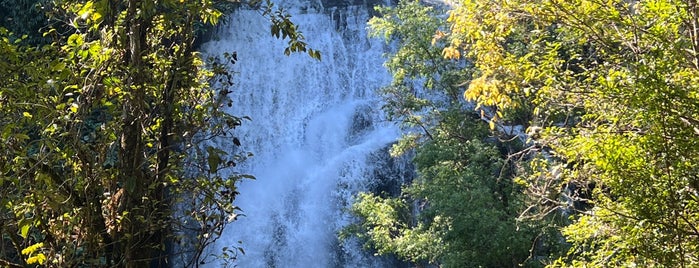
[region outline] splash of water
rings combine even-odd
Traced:
[[[366,23],[369,17],[366,6],[333,8],[332,9],[292,8],[294,22],[299,25],[311,46],[323,52],[323,60],[318,62],[303,54],[283,56],[285,42],[269,36],[269,23],[256,11],[238,10],[232,17],[229,24],[220,34],[220,40],[205,44],[204,49],[208,55],[219,55],[225,52],[237,52],[238,60],[232,67],[237,74],[232,96],[233,105],[229,112],[235,115],[247,115],[253,118],[252,122],[246,122],[239,130],[243,150],[252,152],[256,155],[241,166],[242,172],[255,175],[258,180],[242,182],[237,203],[246,216],[231,224],[212,251],[225,247],[237,246],[240,240],[246,254],[239,257],[239,267],[382,267],[381,261],[361,252],[357,243],[337,241],[337,232],[351,221],[346,209],[355,193],[368,187],[375,182],[377,170],[385,167],[386,147],[397,139],[399,132],[397,128],[383,119],[380,100],[375,94],[375,90],[390,83],[390,76],[384,68],[382,55],[388,47],[381,41],[366,38]]]

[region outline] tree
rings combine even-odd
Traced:
[[[41,96],[35,92],[49,86],[46,80],[34,80],[34,76],[45,77],[50,77],[50,71],[45,68],[43,63],[35,60],[53,52],[51,49],[41,50],[18,47],[17,43],[21,42],[21,38],[10,35],[6,29],[0,27],[0,49],[2,53],[1,77],[4,82],[0,92],[0,105],[2,132],[2,143],[0,147],[4,153],[0,156],[0,186],[0,223],[2,234],[2,241],[0,265],[14,267],[22,267],[26,260],[21,258],[20,252],[33,244],[29,240],[30,226],[35,223],[23,215],[30,210],[35,209],[29,204],[21,201],[25,199],[43,200],[42,196],[30,195],[31,182],[22,179],[14,167],[25,165],[36,170],[40,169],[39,165],[27,163],[27,154],[37,151],[40,147],[32,146],[32,141],[41,129],[31,120],[37,111],[45,111],[49,109],[46,103],[41,102]],[[27,251],[26,262],[44,262],[45,256],[41,254],[35,254],[36,250]],[[55,197],[50,200],[56,202]]]
[[[441,39],[447,30],[444,17],[440,17],[440,10],[412,1],[401,1],[396,8],[378,8],[381,16],[370,21],[372,33],[398,45],[397,51],[389,56],[386,65],[394,76],[393,84],[381,90],[386,102],[385,109],[390,118],[399,121],[409,134],[393,147],[392,155],[401,154],[414,149],[417,175],[413,182],[405,186],[399,196],[389,196],[385,193],[360,193],[351,210],[358,218],[358,222],[347,229],[343,235],[355,235],[364,241],[366,246],[382,254],[394,254],[401,259],[420,265],[430,264],[448,267],[515,267],[528,261],[531,247],[536,235],[532,226],[519,225],[516,219],[518,211],[522,209],[521,190],[513,181],[512,165],[505,159],[506,153],[518,146],[517,141],[501,142],[490,138],[487,124],[461,99],[462,78],[472,75],[472,63],[442,57],[452,52],[442,52],[448,43]]]
[[[21,265],[35,263],[57,266],[88,265],[136,265],[164,263],[167,257],[166,242],[176,238],[166,235],[179,228],[171,210],[177,199],[195,189],[202,199],[196,199],[208,211],[189,211],[193,218],[201,223],[199,236],[216,230],[206,226],[225,220],[227,215],[234,213],[232,202],[237,175],[226,178],[187,177],[179,169],[187,153],[194,149],[202,135],[220,136],[229,128],[220,123],[207,124],[205,114],[213,114],[209,120],[236,120],[217,111],[221,99],[207,84],[214,74],[206,69],[193,48],[194,22],[214,20],[221,14],[210,10],[211,2],[183,4],[165,1],[157,5],[136,1],[65,2],[57,5],[73,23],[73,33],[58,35],[58,44],[39,48],[17,48],[15,58],[6,68],[15,82],[2,90],[8,112],[3,115],[6,122],[3,138],[12,150],[5,151],[8,162],[4,162],[3,182],[13,198],[3,199],[8,218],[4,234],[12,237],[12,262]],[[211,200],[226,197],[230,199],[228,204],[218,204]],[[217,174],[217,167],[210,165],[210,173]],[[224,188],[232,194],[225,196],[220,193]],[[204,180],[210,181],[212,185],[201,185]]]
[[[505,162],[495,145],[483,141],[488,133],[487,125],[479,120],[478,115],[465,113],[461,111],[451,111],[435,130],[435,138],[418,147],[415,159],[419,176],[408,186],[403,189],[403,196],[384,198],[371,194],[361,194],[351,209],[360,218],[360,222],[351,229],[380,254],[394,253],[401,258],[415,263],[436,264],[445,267],[515,267],[526,262],[529,257],[531,244],[536,234],[530,227],[518,224],[515,219],[521,207],[521,194],[509,178],[501,175]]]
[[[221,60],[234,63],[236,57],[207,61],[195,50],[196,32],[202,24],[216,24],[222,14],[214,1],[169,1],[111,0],[81,1],[55,1],[51,15],[57,20],[70,22],[68,32],[52,28],[45,34],[55,39],[52,44],[39,47],[22,44],[22,40],[2,29],[0,74],[4,82],[0,90],[1,131],[0,196],[0,266],[22,266],[36,264],[51,266],[163,266],[184,255],[184,264],[196,266],[209,256],[202,256],[203,248],[217,239],[226,224],[237,217],[237,207],[232,204],[237,194],[236,182],[252,176],[235,172],[232,168],[248,156],[244,154],[230,154],[220,148],[240,145],[233,130],[247,118],[225,114],[221,108],[230,103],[227,97],[232,79]],[[308,52],[312,57],[321,58],[318,52],[307,48],[302,35],[284,11],[277,11],[269,4],[261,12],[270,18],[277,34],[289,40],[290,52]],[[223,252],[233,259],[238,249]]]
[[[568,196],[587,204],[562,231],[572,246],[569,255],[553,265],[592,266],[694,266],[698,263],[697,172],[696,161],[698,101],[696,84],[697,74],[697,4],[693,1],[474,1],[461,2],[450,15],[451,30],[448,36],[452,46],[444,51],[460,51],[449,55],[463,56],[473,62],[480,74],[468,82],[465,97],[478,103],[484,109],[506,110],[523,104],[530,105],[534,118],[529,129],[534,147],[545,161],[534,161],[533,172],[523,183],[529,187],[534,203],[527,215],[555,212],[563,196],[559,189],[572,189],[567,185],[579,185],[582,192]]]

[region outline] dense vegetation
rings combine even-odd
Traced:
[[[230,170],[247,155],[229,154],[219,148],[240,145],[233,130],[245,120],[225,113],[219,108],[229,104],[227,97],[232,79],[224,64],[203,58],[195,49],[197,34],[219,21],[223,9],[233,9],[230,3],[206,0],[196,1],[84,0],[24,1],[1,1],[3,20],[0,29],[0,142],[0,267],[21,267],[39,265],[57,267],[123,266],[128,267],[196,266],[211,259],[201,251],[218,238],[225,225],[236,217],[236,185],[239,180],[252,177]],[[284,12],[256,2],[255,7],[271,21],[272,35],[289,39],[288,53],[302,51],[317,59],[319,52],[307,48],[302,36]],[[233,259],[239,249],[229,249],[221,255]],[[235,57],[220,60],[235,62]]]
[[[356,235],[379,254],[393,254],[412,263],[449,267],[564,266],[587,267],[630,266],[691,267],[699,265],[699,96],[699,7],[695,1],[574,1],[540,0],[535,1],[463,0],[445,7],[431,7],[405,0],[396,7],[379,9],[381,16],[372,20],[372,30],[388,39],[397,41],[398,49],[388,57],[386,65],[394,73],[394,83],[383,91],[387,112],[413,132],[393,147],[396,154],[415,148],[419,177],[404,189],[400,196],[388,196],[384,193],[360,194],[352,210],[361,220],[346,231]],[[463,93],[463,99],[453,99],[455,91]]]
[[[393,83],[380,91],[386,100],[385,111],[409,133],[393,147],[392,155],[413,154],[418,176],[397,195],[367,193],[359,195],[352,210],[360,219],[343,234],[359,236],[370,249],[422,266],[466,267],[563,266],[586,267],[626,266],[699,267],[699,54],[699,7],[694,0],[572,0],[462,0],[450,6],[427,6],[414,1],[402,1],[394,8],[379,8],[380,17],[371,20],[372,33],[398,45],[385,64],[394,75]],[[288,52],[305,52],[317,59],[321,54],[308,48],[286,13],[255,1],[230,5],[222,1],[58,0],[54,1],[0,0],[0,188],[0,267],[164,266],[174,263],[195,266],[216,256],[203,255],[202,248],[216,240],[226,223],[236,218],[236,182],[249,176],[232,170],[246,155],[229,155],[218,146],[238,146],[234,131],[245,119],[221,112],[232,78],[220,61],[202,59],[195,46],[199,32],[217,22],[225,10],[246,4],[270,18],[272,35],[289,39]],[[234,258],[240,250],[231,248],[220,256]],[[224,60],[235,63],[235,56]]]

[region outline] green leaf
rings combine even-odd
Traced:
[[[79,47],[83,45],[84,43],[83,35],[79,34],[76,33],[69,36],[67,43],[69,45],[75,47]]]
[[[13,132],[14,124],[8,124],[4,126],[1,137],[2,137],[3,140],[7,140]]]
[[[209,172],[212,173],[217,171],[218,167],[222,162],[221,156],[218,154],[221,152],[213,147],[209,147],[207,148],[208,156],[207,160],[208,162],[209,168]]]
[[[28,236],[28,235],[31,225],[29,224],[25,224],[20,227],[20,234],[25,240]]]

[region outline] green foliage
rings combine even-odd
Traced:
[[[232,168],[252,155],[245,153],[230,153],[221,149],[241,145],[233,130],[249,118],[229,115],[221,108],[231,105],[227,95],[233,78],[221,60],[204,60],[194,47],[197,29],[202,25],[217,23],[222,15],[214,1],[156,1],[63,0],[52,2],[51,16],[58,21],[69,22],[62,30],[50,29],[45,33],[54,43],[38,47],[0,27],[0,156],[0,266],[20,267],[35,264],[57,267],[114,266],[138,267],[161,266],[180,258],[188,266],[196,266],[209,258],[201,253],[220,236],[226,224],[236,219],[240,210],[233,203],[238,193],[237,183],[252,176],[235,172]],[[307,51],[303,37],[282,11],[269,16],[272,23],[284,23],[282,33],[293,42],[293,51]],[[242,249],[225,252],[233,259]],[[310,50],[312,58],[320,58],[318,51]],[[273,20],[280,15],[286,20]]]
[[[480,104],[481,108],[502,110],[523,105],[531,107],[534,119],[530,128],[530,136],[549,163],[533,167],[531,175],[524,182],[534,203],[526,213],[538,214],[555,211],[561,200],[560,190],[572,184],[588,186],[589,193],[572,198],[595,206],[572,219],[572,224],[562,230],[572,247],[568,256],[554,265],[571,266],[655,266],[688,267],[699,265],[697,232],[699,223],[697,202],[698,180],[696,163],[699,159],[696,150],[699,139],[697,80],[699,70],[696,32],[697,4],[693,1],[462,1],[450,15],[451,31],[446,38],[452,43],[448,51],[457,50],[478,68],[479,76],[469,82],[465,97]]]
[[[403,197],[383,199],[369,194],[360,195],[352,210],[362,220],[351,230],[367,241],[366,245],[377,250],[379,254],[393,253],[406,260],[416,263],[438,264],[445,267],[513,267],[525,262],[529,256],[529,249],[536,234],[526,226],[518,226],[516,216],[521,207],[519,192],[511,180],[501,174],[505,162],[494,145],[482,142],[488,132],[485,123],[479,121],[478,116],[460,111],[450,111],[435,129],[435,138],[418,148],[415,160],[419,175],[414,182],[405,188]],[[412,214],[413,209],[420,212],[416,215]]]
[[[50,43],[50,39],[42,37],[42,32],[49,22],[49,18],[44,12],[50,8],[50,2],[45,0],[0,0],[0,27],[3,27],[18,35],[28,35],[24,42],[35,45]]]
[[[307,53],[312,59],[321,60],[321,52],[307,47],[303,34],[298,30],[296,25],[291,20],[291,15],[285,12],[283,8],[274,9],[274,5],[270,0],[266,0],[266,5],[262,8],[263,16],[269,17],[271,21],[270,31],[272,36],[283,39],[288,39],[288,45],[284,52],[287,56],[292,53],[303,52]]]
[[[387,61],[385,65],[394,75],[393,86],[412,86],[415,81],[421,81],[422,86],[428,90],[443,91],[450,97],[449,101],[458,101],[459,94],[455,85],[457,77],[462,77],[464,70],[457,67],[458,62],[446,60],[441,56],[441,52],[446,43],[435,40],[434,35],[446,29],[445,21],[438,17],[440,10],[433,7],[424,6],[415,1],[400,1],[397,7],[376,7],[381,16],[372,18],[369,22],[370,28],[370,36],[381,37],[388,42],[397,42],[398,46],[397,50]]]
[[[447,267],[512,267],[530,263],[537,234],[534,227],[517,223],[518,212],[524,209],[522,188],[513,182],[513,167],[504,153],[518,146],[516,141],[504,142],[486,142],[490,132],[481,116],[464,109],[468,105],[460,98],[464,79],[469,79],[475,70],[471,62],[458,59],[459,50],[451,50],[446,38],[448,29],[446,18],[439,9],[422,5],[415,1],[401,1],[396,8],[378,8],[381,16],[370,20],[371,34],[396,43],[399,48],[387,58],[386,66],[394,75],[393,84],[380,91],[386,101],[384,108],[390,119],[397,120],[409,131],[393,148],[391,154],[395,156],[415,149],[416,155],[414,161],[418,169],[418,177],[410,184],[404,187],[400,196],[383,198],[372,194],[360,194],[351,210],[360,221],[347,229],[342,236],[355,235],[365,241],[365,245],[381,254],[394,254],[401,259],[420,265],[436,265]]]
[[[416,226],[411,226],[411,214],[406,201],[399,198],[382,198],[369,193],[361,193],[353,205],[352,212],[364,220],[361,224],[349,227],[342,236],[355,235],[364,241],[367,248],[376,250],[378,254],[396,254],[401,258],[415,263],[426,262],[434,262],[441,255],[444,248],[438,228],[429,228],[421,223]]]
[[[441,56],[441,52],[446,42],[436,42],[434,38],[435,33],[446,29],[445,21],[437,16],[440,10],[422,5],[414,1],[401,1],[395,8],[377,7],[380,17],[374,17],[369,21],[371,36],[384,38],[388,42],[395,42],[398,46],[397,51],[391,54],[385,64],[394,77],[391,85],[380,90],[386,103],[383,108],[390,119],[399,121],[407,129],[414,133],[405,137],[403,141],[393,149],[393,154],[398,155],[415,146],[416,142],[430,137],[429,128],[438,121],[442,111],[451,107],[461,105],[460,91],[457,79],[469,75],[469,69],[460,67],[465,63],[446,59]]]
[[[444,267],[474,267],[478,266],[493,267],[515,266],[527,259],[533,234],[525,228],[518,230],[514,216],[520,208],[517,190],[507,175],[501,173],[504,168],[504,162],[494,145],[482,142],[487,132],[484,125],[473,115],[458,113],[444,120],[439,129],[439,136],[419,149],[415,159],[420,176],[406,191],[417,200],[425,200],[427,208],[419,215],[436,221],[440,219],[448,224],[445,229],[445,238],[447,248],[443,261]]]

